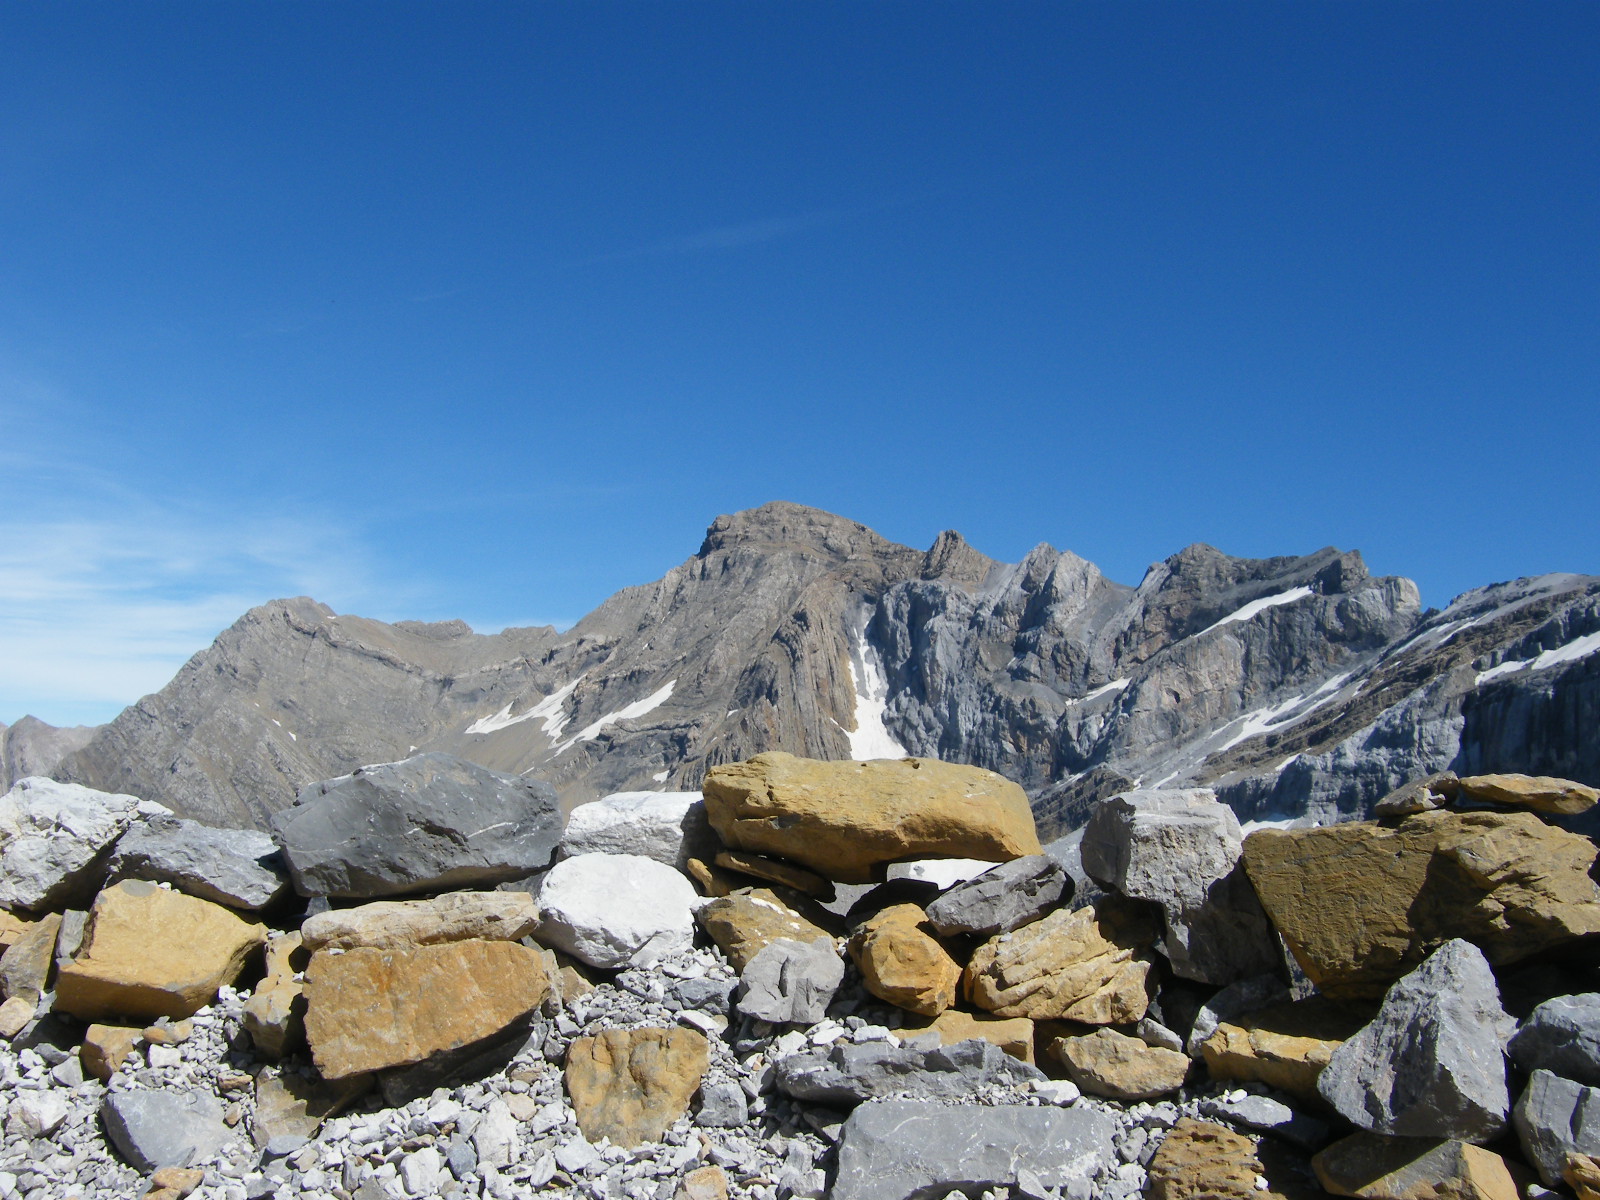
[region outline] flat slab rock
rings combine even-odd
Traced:
[[[289,880],[272,837],[261,831],[211,828],[194,821],[158,816],[134,825],[118,840],[107,871],[110,880],[135,879],[168,883],[185,893],[229,907],[251,911],[264,909],[288,890]]]
[[[34,911],[55,910],[88,902],[99,888],[108,848],[138,819],[172,814],[166,807],[125,794],[105,792],[39,777],[26,777],[0,797],[0,908]]]
[[[607,1137],[615,1146],[632,1147],[658,1139],[686,1111],[709,1066],[709,1045],[703,1033],[682,1027],[603,1031],[598,1036],[577,1038],[567,1052],[566,1083],[580,1129],[590,1143]]]
[[[893,1046],[886,1043],[844,1044],[780,1058],[775,1064],[777,1088],[798,1100],[847,1108],[870,1100],[906,1093],[925,1100],[959,1100],[986,1086],[1042,1080],[1045,1075],[1035,1067],[1020,1061],[985,1039],[970,1040],[923,1049],[907,1045]]]
[[[127,1162],[141,1171],[149,1172],[168,1167],[183,1167],[216,1154],[239,1136],[224,1123],[222,1102],[204,1091],[128,1090],[107,1092],[100,1112],[110,1141]]]
[[[300,793],[294,807],[273,815],[270,826],[300,895],[371,899],[428,891],[490,886],[531,876],[550,865],[561,835],[561,817],[554,790],[544,782],[495,772],[446,754],[429,753],[396,762],[364,767],[348,775],[312,784]]]
[[[461,892],[450,892],[432,899],[409,901],[377,901],[347,909],[336,909],[310,916],[301,926],[300,939],[307,952],[328,948],[400,948],[472,939],[517,941],[531,933],[538,923],[538,907],[531,895],[524,892]]]
[[[1106,1113],[1086,1108],[956,1105],[885,1099],[860,1106],[842,1126],[838,1154],[838,1174],[830,1200],[902,1200],[943,1196],[955,1188],[975,1196],[988,1189],[1014,1187],[1024,1171],[1045,1188],[1073,1188],[1081,1195],[1116,1162],[1113,1142],[1117,1121]]]
[[[705,775],[704,794],[711,823],[728,847],[793,860],[827,878],[846,883],[871,883],[879,866],[899,860],[934,857],[974,858],[999,862],[1042,853],[1026,794],[1013,782],[980,768],[925,759],[826,762],[771,751],[742,762],[715,766]]]
[[[940,935],[971,934],[987,937],[1017,928],[1039,919],[1060,905],[1072,886],[1065,869],[1051,857],[1042,854],[1025,856],[996,866],[948,889],[927,907],[927,918]]]

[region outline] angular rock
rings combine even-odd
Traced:
[[[301,933],[290,932],[271,937],[267,946],[265,975],[244,1005],[242,1024],[261,1055],[270,1059],[280,1059],[303,1039],[305,1004],[302,984],[295,977],[307,964],[309,956],[303,947]]]
[[[725,1173],[721,1167],[713,1165],[695,1169],[685,1174],[681,1187],[676,1195],[676,1200],[728,1200],[728,1182]]]
[[[1064,868],[1052,858],[1042,854],[1025,856],[996,866],[949,889],[927,907],[927,918],[940,935],[972,934],[988,937],[1015,929],[1039,919],[1062,904],[1072,884]]]
[[[720,846],[708,820],[704,801],[699,792],[625,792],[611,794],[572,809],[560,841],[561,854],[567,858],[590,853],[624,854],[650,858],[680,870],[686,870],[690,858],[710,859]]]
[[[56,944],[62,920],[61,915],[52,913],[45,916],[27,930],[0,958],[0,998],[24,1000],[36,1006],[49,985],[49,975],[54,962]]]
[[[1012,1057],[988,1041],[973,1039],[951,1045],[922,1049],[879,1042],[835,1045],[831,1048],[799,1053],[776,1060],[776,1086],[797,1100],[843,1108],[867,1101],[907,1093],[920,1100],[959,1100],[986,1086],[1044,1079],[1041,1071]]]
[[[608,1137],[615,1146],[630,1147],[657,1140],[687,1109],[691,1097],[699,1087],[709,1064],[709,1046],[703,1034],[682,1027],[605,1031],[596,1036],[576,1038],[567,1051],[566,1085],[580,1129],[590,1143]]]
[[[316,1065],[325,1079],[340,1079],[366,1072],[419,1063],[493,1039],[528,1018],[541,1005],[550,985],[541,953],[512,942],[461,941],[401,950],[354,949],[341,953],[323,952],[313,955],[305,975],[306,1031]]]
[[[445,754],[429,753],[396,762],[360,768],[351,774],[313,784],[301,792],[294,807],[274,814],[270,826],[300,895],[369,899],[427,891],[491,886],[535,874],[550,864],[561,834],[561,817],[553,788],[541,781],[501,774]]]
[[[222,1105],[214,1096],[202,1091],[128,1090],[107,1092],[100,1111],[109,1140],[129,1164],[146,1173],[165,1167],[182,1167],[215,1155],[236,1139],[237,1134],[224,1123]]]
[[[1391,987],[1373,1021],[1334,1051],[1318,1081],[1319,1094],[1357,1127],[1386,1135],[1458,1139],[1478,1143],[1491,1140],[1504,1130],[1509,1105],[1503,1049],[1515,1024],[1500,1006],[1495,978],[1480,950],[1465,941],[1452,940],[1430,955],[1421,966]]]
[[[1532,813],[1422,812],[1389,826],[1364,821],[1294,831],[1258,830],[1244,840],[1244,864],[1264,908],[1308,976],[1325,995],[1373,998],[1445,940],[1459,937],[1480,946],[1493,964],[1506,964],[1600,930],[1600,889],[1588,874],[1599,852],[1591,840],[1548,825]]]
[[[1200,1004],[1191,1021],[1186,1047],[1191,1056],[1199,1056],[1201,1045],[1223,1021],[1290,1000],[1292,993],[1280,977],[1274,974],[1254,977],[1229,984]],[[1182,999],[1174,988],[1168,988],[1161,997],[1164,1005]],[[1192,993],[1187,999],[1195,999]]]
[[[128,880],[103,890],[95,900],[82,949],[72,963],[58,972],[55,1008],[89,1022],[130,1016],[150,1020],[158,1017],[185,1018],[216,998],[219,987],[236,981],[251,955],[267,940],[264,926],[246,921],[222,906],[145,882]]]
[[[95,1023],[89,1025],[85,1033],[80,1054],[81,1063],[86,1074],[104,1083],[111,1079],[137,1047],[141,1034],[139,1028]]]
[[[1569,1153],[1566,1158],[1563,1174],[1564,1179],[1574,1190],[1579,1200],[1600,1200],[1600,1161],[1592,1156],[1579,1153]]]
[[[1541,1069],[1534,1071],[1513,1112],[1513,1122],[1525,1155],[1547,1185],[1559,1187],[1567,1155],[1574,1153],[1593,1155],[1600,1154],[1600,1088],[1591,1088]]]
[[[1330,1130],[1328,1122],[1298,1111],[1288,1105],[1264,1095],[1243,1094],[1236,1098],[1216,1097],[1203,1101],[1200,1106],[1202,1115],[1273,1135],[1304,1149],[1314,1150],[1327,1144]]]
[[[257,1145],[267,1146],[285,1140],[298,1145],[316,1136],[324,1120],[338,1113],[363,1096],[370,1088],[370,1077],[360,1076],[331,1082],[304,1076],[295,1071],[262,1071],[256,1074],[253,1124]]]
[[[823,762],[770,751],[743,762],[715,766],[706,773],[704,793],[711,823],[729,848],[768,854],[799,863],[828,878],[849,883],[871,882],[878,867],[896,860],[933,857],[973,858],[999,862],[1041,852],[1026,794],[1014,783],[984,769],[929,759]]]
[[[695,1124],[702,1127],[715,1128],[733,1128],[743,1125],[749,1118],[746,1096],[742,1087],[734,1083],[707,1083],[701,1087],[701,1106],[695,1117]]]
[[[117,842],[108,867],[109,880],[136,879],[169,884],[185,893],[226,906],[251,911],[265,908],[287,892],[290,883],[271,835],[254,830],[218,829],[174,817],[154,817],[132,826]]]
[[[1277,940],[1239,864],[1244,837],[1235,814],[1208,789],[1133,791],[1096,804],[1085,829],[1080,851],[1084,870],[1101,885],[1127,897],[1159,904],[1166,921],[1165,953],[1176,975],[1219,986],[1276,969],[1278,956]]]
[[[14,1039],[33,1021],[37,1011],[36,1002],[17,995],[0,1003],[0,1038],[7,1040]]]
[[[1305,1100],[1321,1102],[1316,1083],[1336,1048],[1370,1022],[1372,1011],[1313,996],[1306,1000],[1272,1006],[1222,1022],[1200,1047],[1209,1073],[1214,1079],[1262,1083]]]
[[[539,941],[596,967],[607,969],[649,963],[661,955],[687,949],[693,944],[694,911],[700,901],[688,880],[680,872],[655,860],[631,855],[588,854],[558,862],[544,878],[537,901],[543,917],[536,935]]]
[[[1062,1066],[1068,1079],[1086,1093],[1123,1101],[1147,1100],[1175,1092],[1184,1082],[1192,1061],[1183,1053],[1151,1046],[1139,1039],[1104,1027],[1085,1035],[1057,1038],[1050,1045],[1050,1053]]]
[[[1552,815],[1573,815],[1587,811],[1600,801],[1600,790],[1581,783],[1559,778],[1510,773],[1462,777],[1458,782],[1460,795],[1474,800],[1514,806]]]
[[[803,893],[824,900],[832,900],[836,894],[833,882],[813,872],[783,860],[744,851],[721,851],[714,856],[716,866]]]
[[[1537,1006],[1520,1027],[1508,1046],[1511,1059],[1526,1073],[1541,1068],[1589,1086],[1600,1087],[1600,993],[1584,993],[1553,998]]]
[[[902,1200],[944,1196],[955,1188],[976,1196],[989,1189],[1014,1187],[1026,1171],[1037,1186],[1081,1196],[1093,1195],[1093,1181],[1116,1164],[1113,1141],[1118,1125],[1110,1114],[1087,1108],[951,1105],[922,1101],[886,1100],[860,1105],[846,1121],[840,1134],[837,1177],[830,1200]]]
[[[125,794],[109,793],[39,777],[22,778],[0,798],[0,907],[33,911],[54,910],[89,901],[101,884],[110,847],[140,817],[171,814],[166,807]]]
[[[33,923],[0,908],[0,954],[11,947],[31,928]]]
[[[1399,817],[1445,807],[1459,792],[1459,781],[1453,773],[1443,772],[1412,781],[1391,792],[1373,806],[1373,817]]]
[[[931,1020],[905,1022],[902,1032],[907,1035],[923,1032],[931,1032],[937,1035],[944,1046],[976,1038],[991,1042],[1015,1058],[1030,1065],[1034,1064],[1034,1021],[1024,1017],[1003,1018],[987,1013],[970,1013],[951,1008]]]
[[[823,937],[806,944],[781,938],[768,944],[753,957],[741,973],[738,1010],[747,1016],[776,1023],[794,1023],[813,1024],[823,1019],[844,975],[844,964],[831,937]]]
[[[1332,1194],[1372,1200],[1518,1200],[1519,1188],[1504,1158],[1476,1145],[1458,1140],[1382,1136],[1362,1131],[1338,1141],[1313,1157],[1312,1166],[1322,1187]]]
[[[1146,1194],[1154,1200],[1250,1200],[1271,1194],[1256,1185],[1264,1169],[1251,1139],[1221,1125],[1185,1117],[1174,1125],[1149,1163]]]
[[[361,946],[385,949],[472,939],[517,941],[533,932],[539,921],[539,908],[531,894],[512,891],[476,892],[450,892],[432,899],[404,901],[377,901],[347,909],[336,909],[313,915],[302,924],[300,935],[305,949],[313,952],[326,948],[353,949]]]
[[[921,929],[927,914],[913,903],[886,908],[861,926],[848,941],[849,954],[860,970],[866,989],[873,995],[910,1012],[929,1017],[937,1016],[954,1002],[962,970],[939,942]]]
[[[700,906],[695,915],[698,922],[727,957],[735,969],[741,972],[764,947],[781,938],[808,944],[830,936],[828,932],[787,905],[774,893],[766,889],[749,889],[713,899]]]
[[[54,1090],[32,1090],[19,1092],[10,1103],[5,1122],[6,1133],[10,1138],[23,1142],[52,1137],[60,1128],[70,1113],[71,1105],[65,1096]]]
[[[1110,900],[1098,906],[1071,911],[1058,910],[1041,920],[990,940],[976,950],[966,970],[963,987],[973,1004],[1001,1016],[1024,1016],[1034,1019],[1060,1018],[1094,1024],[1127,1024],[1142,1018],[1149,1004],[1148,977],[1152,965],[1145,950],[1156,933],[1144,916]]]

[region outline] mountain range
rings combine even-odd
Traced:
[[[1562,573],[1487,585],[1425,612],[1409,579],[1371,576],[1358,553],[1327,548],[1301,556],[1243,560],[1197,544],[1151,566],[1136,587],[1114,582],[1078,556],[1040,544],[1018,564],[997,563],[946,531],[925,551],[894,544],[855,521],[783,501],[714,520],[697,552],[658,581],[620,591],[570,629],[514,628],[483,636],[460,622],[390,624],[337,612],[303,596],[255,607],[188,662],[168,685],[101,727],[59,730],[28,717],[0,731],[0,784],[33,773],[151,799],[210,824],[260,827],[308,783],[429,750],[548,780],[568,807],[614,791],[697,789],[708,767],[776,749],[822,759],[922,756],[986,766],[1024,786],[1046,836],[1080,827],[1093,803],[1134,786],[1210,786],[1246,820],[1358,817],[1392,788],[1430,771],[1516,771],[1600,782],[1600,577]]]

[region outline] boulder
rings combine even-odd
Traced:
[[[312,952],[327,948],[351,949],[359,947],[386,949],[473,939],[517,941],[533,932],[539,921],[539,908],[531,894],[514,891],[472,892],[450,892],[432,899],[404,901],[377,901],[347,909],[334,909],[311,916],[302,923],[300,934],[305,949]]]
[[[103,1082],[109,1082],[136,1049],[141,1038],[141,1030],[134,1027],[93,1023],[86,1028],[81,1047],[80,1058],[84,1073]]]
[[[1277,969],[1279,949],[1273,932],[1239,864],[1244,839],[1236,815],[1208,789],[1133,791],[1094,805],[1079,849],[1084,869],[1097,882],[1123,896],[1159,904],[1166,923],[1165,952],[1175,975],[1219,986]]]
[[[697,908],[696,919],[726,956],[735,969],[742,972],[757,953],[774,941],[784,939],[810,944],[818,939],[831,936],[825,929],[803,916],[768,889],[748,889],[710,900]]]
[[[1114,1116],[1094,1109],[1045,1106],[946,1104],[925,1101],[887,1100],[860,1105],[843,1125],[839,1140],[837,1177],[830,1200],[911,1200],[915,1197],[939,1197],[958,1189],[976,1197],[987,1190],[1013,1188],[1025,1172],[1035,1185],[1078,1196],[1092,1195],[1096,1179],[1116,1165],[1114,1140],[1118,1127]]]
[[[843,1108],[894,1095],[909,1094],[920,1100],[960,1100],[985,1087],[1044,1079],[1040,1070],[1021,1062],[986,1040],[974,1039],[952,1045],[925,1048],[881,1042],[847,1043],[779,1058],[775,1064],[777,1088],[797,1100]]]
[[[1223,1021],[1199,1047],[1212,1079],[1262,1083],[1305,1100],[1321,1103],[1316,1083],[1336,1048],[1370,1022],[1372,1011],[1316,996],[1305,1000],[1275,1005]]]
[[[1449,1138],[1478,1143],[1490,1141],[1504,1130],[1510,1104],[1505,1071],[1505,1046],[1515,1024],[1501,1007],[1494,975],[1480,951],[1466,941],[1452,940],[1430,955],[1422,965],[1391,987],[1373,1021],[1334,1051],[1317,1082],[1320,1095],[1357,1128],[1394,1136]]]
[[[150,1020],[164,1016],[175,1019],[186,1018],[215,999],[220,986],[235,983],[253,953],[266,942],[266,927],[247,921],[220,905],[146,882],[128,880],[103,890],[94,902],[82,947],[74,962],[58,971],[55,1008],[89,1022],[130,1016]]]
[[[1026,794],[1017,784],[980,768],[928,759],[822,762],[771,751],[744,762],[715,766],[708,771],[703,785],[710,822],[729,848],[771,855],[799,863],[828,878],[847,883],[870,883],[884,864],[907,858],[958,857],[1000,862],[1041,852]]]
[[[288,891],[289,881],[272,837],[258,830],[218,829],[174,817],[158,816],[132,826],[118,841],[108,867],[109,880],[136,879],[170,884],[182,892],[229,907],[250,911],[264,909]]]
[[[629,1148],[660,1139],[667,1129],[687,1112],[690,1099],[699,1087],[709,1065],[709,1046],[702,1033],[681,1027],[626,1030],[608,1029],[596,1036],[576,1038],[567,1051],[566,1085],[580,1129],[591,1143],[607,1137],[615,1145]]]
[[[300,895],[368,899],[428,891],[487,887],[533,875],[550,865],[561,834],[561,818],[554,790],[543,782],[495,772],[444,754],[428,753],[397,762],[364,767],[350,774],[310,785],[300,792],[294,807],[274,814],[270,826]]]
[[[1374,817],[1400,817],[1444,807],[1459,793],[1459,781],[1453,773],[1443,772],[1412,781],[1389,793],[1373,806],[1372,813]]]
[[[844,964],[831,937],[822,937],[808,943],[779,939],[766,945],[745,967],[740,976],[738,1010],[746,1016],[776,1023],[800,1023],[809,1025],[822,1020],[844,976]]]
[[[1138,1021],[1148,1008],[1150,961],[1145,948],[1154,940],[1155,929],[1142,913],[1109,900],[1101,905],[1072,911],[1059,910],[1037,922],[991,939],[975,951],[964,975],[964,990],[974,1005],[1001,1016],[1024,1016],[1034,1019],[1060,1018],[1092,1024],[1124,1024]]]
[[[304,987],[295,977],[305,966],[309,957],[303,946],[301,933],[290,932],[271,937],[267,945],[265,974],[244,1006],[242,1021],[259,1054],[268,1059],[278,1059],[299,1043],[304,1035]]]
[[[927,907],[927,919],[941,936],[968,934],[989,937],[1034,922],[1061,905],[1072,884],[1062,865],[1044,854],[1025,856],[999,865],[948,889]]]
[[[54,910],[87,902],[100,887],[111,846],[138,818],[171,814],[166,807],[125,794],[109,793],[35,776],[22,779],[0,798],[0,908],[35,911]]]
[[[1335,1143],[1313,1157],[1312,1165],[1323,1188],[1331,1194],[1373,1200],[1519,1200],[1519,1189],[1507,1162],[1500,1155],[1461,1140],[1383,1136],[1361,1131]]]
[[[954,1003],[962,969],[937,940],[921,929],[927,914],[914,904],[902,904],[883,910],[858,928],[848,943],[849,954],[861,972],[866,989],[875,996],[908,1011],[927,1017],[936,1016]]]
[[[718,850],[718,840],[710,826],[703,797],[697,792],[617,792],[572,809],[559,845],[563,858],[593,853],[624,854],[650,858],[680,870],[686,870],[690,858],[710,859]]]
[[[541,952],[511,942],[474,940],[391,950],[368,948],[314,954],[305,973],[306,1033],[317,1068],[325,1079],[339,1079],[367,1072],[421,1063],[496,1037],[529,1017],[541,1004],[550,986]]]
[[[183,1167],[217,1154],[238,1137],[224,1122],[223,1106],[215,1097],[204,1091],[142,1090],[107,1091],[100,1112],[110,1142],[129,1164],[146,1173],[167,1167]]]
[[[541,942],[593,966],[608,969],[631,965],[645,965],[659,956],[691,947],[694,929],[693,912],[700,901],[688,879],[676,870],[652,859],[631,855],[587,854],[558,862],[543,879],[537,900],[543,918],[535,937]]]
[[[1599,852],[1591,840],[1548,825],[1532,813],[1456,812],[1420,812],[1392,826],[1362,821],[1293,831],[1258,830],[1245,839],[1243,861],[1262,904],[1311,981],[1326,995],[1374,998],[1444,941],[1457,937],[1476,943],[1494,964],[1510,963],[1600,930],[1600,889],[1588,874]]]
[[[53,913],[46,915],[28,929],[0,958],[0,998],[24,1000],[36,1006],[49,985],[49,978],[55,957],[55,950],[62,919],[61,915]]]
[[[1581,783],[1559,778],[1510,773],[1462,777],[1458,782],[1460,796],[1478,801],[1513,806],[1553,815],[1572,815],[1585,812],[1600,802],[1600,790]]]
[[[928,1031],[936,1034],[944,1046],[976,1038],[991,1042],[1015,1058],[1030,1065],[1034,1065],[1034,1021],[1024,1017],[1003,1018],[987,1013],[969,1013],[951,1007],[930,1020],[906,1022],[901,1030],[904,1037]]]
[[[1520,1027],[1508,1046],[1510,1057],[1521,1070],[1528,1072],[1542,1068],[1589,1086],[1600,1087],[1600,992],[1554,997],[1537,1006]]]
[[[1541,1179],[1551,1187],[1560,1186],[1567,1155],[1574,1153],[1593,1155],[1600,1154],[1600,1088],[1592,1088],[1541,1069],[1534,1071],[1515,1107],[1512,1119],[1526,1158],[1537,1170]]]
[[[1184,1083],[1191,1061],[1186,1054],[1149,1045],[1140,1039],[1104,1027],[1084,1035],[1058,1038],[1050,1044],[1050,1054],[1061,1064],[1068,1079],[1086,1093],[1122,1101],[1148,1100],[1174,1092]]]

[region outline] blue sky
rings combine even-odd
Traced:
[[[253,603],[295,593],[381,619],[462,617],[478,628],[574,620],[621,586],[651,580],[693,552],[712,517],[781,497],[840,512],[917,547],[951,527],[992,556],[1014,561],[1040,540],[1077,551],[1123,582],[1195,540],[1248,557],[1358,547],[1374,571],[1414,577],[1431,605],[1481,583],[1551,570],[1600,571],[1600,483],[1600,7],[1590,3],[650,3],[0,3],[0,720],[101,721],[152,689]]]

